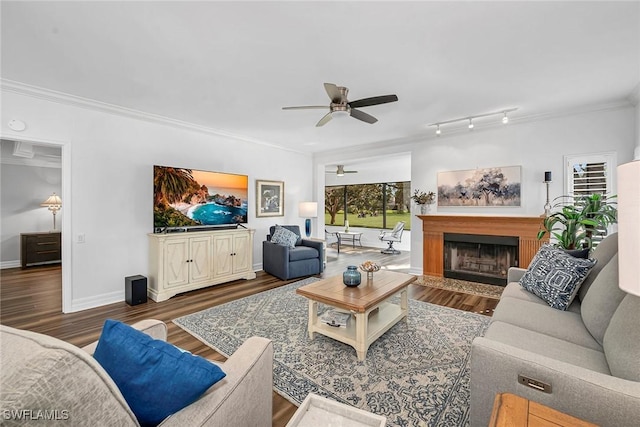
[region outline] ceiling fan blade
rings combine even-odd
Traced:
[[[282,107],[283,110],[287,110],[306,109],[328,109],[329,107],[325,105],[326,106],[298,106]]]
[[[320,127],[324,125],[330,121],[332,119],[331,112],[328,112],[316,125],[316,127]]]
[[[327,93],[332,102],[338,104],[342,102],[343,102],[342,92],[340,90],[335,84],[329,83],[324,83],[324,86]]]
[[[379,96],[361,99],[355,101],[349,102],[350,108],[357,108],[376,105],[398,101],[398,97],[395,95],[385,95],[383,96]]]
[[[351,108],[350,112],[351,116],[352,117],[370,124],[377,122],[376,118],[364,112]]]

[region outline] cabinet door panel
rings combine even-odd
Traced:
[[[189,264],[190,272],[190,280],[193,281],[207,280],[211,278],[212,273],[211,268],[211,237],[207,236],[206,237],[192,238],[190,239],[190,260]]]
[[[188,266],[189,252],[189,247],[187,239],[182,240],[170,241],[166,243],[165,260],[165,287],[181,286],[189,282],[189,270]]]
[[[232,235],[214,236],[214,254],[213,258],[214,266],[214,276],[230,275],[233,271],[233,258],[231,255],[232,251]]]
[[[249,235],[245,234],[246,235],[240,235],[234,236],[234,254],[233,259],[234,265],[233,272],[237,273],[250,270],[251,264],[252,255],[251,252],[253,249],[249,244],[250,240]]]

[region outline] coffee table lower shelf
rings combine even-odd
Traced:
[[[365,360],[366,354],[370,345],[397,323],[401,320],[407,318],[407,313],[406,290],[401,291],[403,303],[400,305],[384,302],[377,306],[363,313],[352,313],[352,317],[348,322],[346,327],[336,327],[330,326],[320,321],[317,312],[317,302],[309,299],[309,324],[308,328],[310,340],[314,338],[314,333],[318,333],[336,340],[353,347],[356,351],[358,360]]]

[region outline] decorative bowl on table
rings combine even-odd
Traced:
[[[361,270],[367,273],[367,279],[369,280],[373,278],[373,273],[379,271],[381,268],[381,266],[375,262],[371,261],[365,261],[359,266]]]

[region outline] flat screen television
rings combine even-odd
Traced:
[[[176,229],[224,226],[247,223],[248,189],[248,175],[243,175],[154,165],[154,231],[158,232]]]

